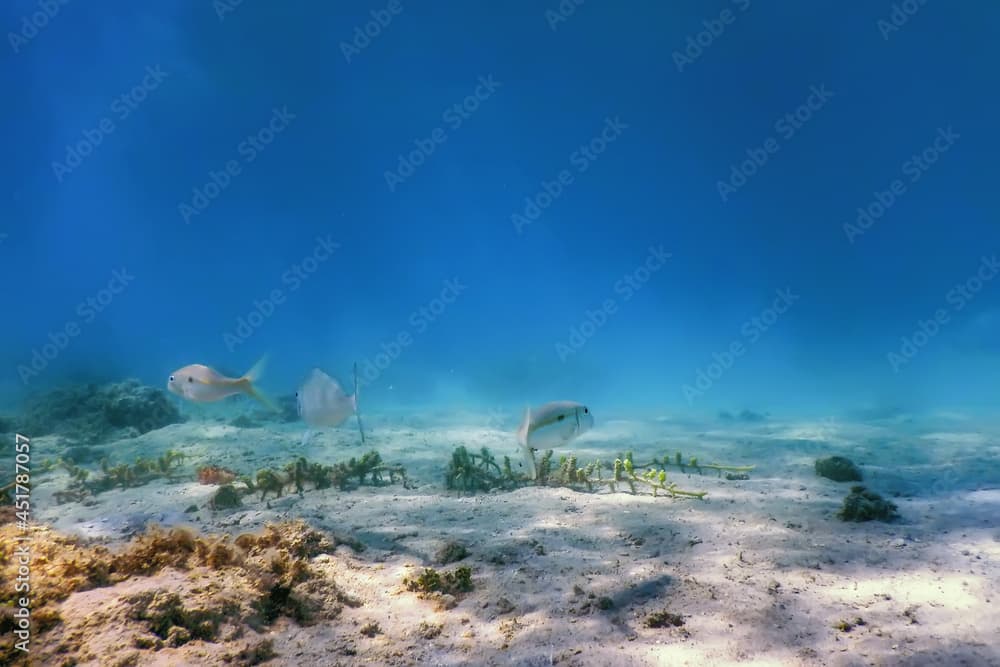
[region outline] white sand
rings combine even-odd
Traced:
[[[708,423],[697,427],[672,420],[606,422],[571,446],[581,462],[631,449],[637,461],[679,450],[702,461],[758,465],[748,482],[670,472],[682,487],[710,492],[705,501],[553,488],[533,488],[463,497],[443,490],[442,476],[454,445],[489,446],[497,456],[517,454],[509,432],[494,429],[488,416],[438,420],[367,417],[370,440],[364,449],[348,427],[315,435],[306,455],[329,464],[377,448],[385,461],[405,464],[417,486],[316,490],[259,503],[257,495],[246,496],[240,510],[216,512],[204,508],[215,487],[159,481],[135,489],[106,491],[87,503],[54,504],[51,493],[66,486],[65,472],[49,472],[34,492],[36,517],[65,531],[120,540],[124,527],[150,519],[170,525],[186,520],[203,532],[236,534],[260,528],[265,522],[301,518],[320,529],[356,535],[369,547],[358,555],[341,546],[335,555],[319,557],[343,588],[364,602],[333,621],[302,628],[283,618],[268,631],[278,655],[271,664],[509,665],[1000,665],[1000,448],[997,437],[955,419],[921,427],[909,422],[873,426],[832,421],[816,423]],[[187,455],[185,470],[210,462],[250,474],[264,466],[280,467],[301,453],[299,424],[240,429],[220,423],[192,421],[109,446],[116,463],[177,448]],[[403,590],[402,578],[431,563],[436,548],[452,538],[468,545],[476,589],[448,611]],[[813,460],[829,454],[847,455],[864,468],[867,486],[898,503],[901,519],[893,523],[844,524],[833,516],[850,486],[816,477]],[[133,581],[74,595],[62,605],[64,618],[86,613],[119,593],[116,588],[149,584]],[[648,613],[665,609],[684,616],[684,628],[650,629],[642,623]],[[159,664],[175,664],[193,654],[165,648],[155,654]],[[201,664],[221,664],[219,648],[203,644]],[[437,638],[420,637],[420,622],[443,626]],[[383,634],[361,636],[361,624],[377,620]],[[833,625],[858,617],[865,623],[846,633]],[[36,461],[45,456],[52,440],[35,442]],[[612,599],[611,609],[596,609],[598,597]],[[185,516],[182,511],[193,502],[201,509]]]

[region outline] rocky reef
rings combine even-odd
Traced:
[[[54,434],[62,435],[75,444],[90,445],[125,437],[133,437],[183,420],[177,408],[162,390],[144,385],[135,380],[128,380],[123,382],[103,385],[90,384],[63,388],[31,397],[26,401],[22,413],[13,419],[16,430],[32,437]]]

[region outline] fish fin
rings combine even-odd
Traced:
[[[359,395],[359,385],[358,378],[357,363],[355,362],[353,367],[354,383],[354,393],[351,397],[352,406],[357,420],[362,444],[365,444],[365,436],[360,414],[358,401]]]
[[[537,468],[534,453],[528,442],[528,434],[531,418],[531,414],[530,407],[526,407],[523,420],[517,432],[518,443],[522,451],[523,457],[531,478],[533,480],[537,479]]]
[[[245,393],[254,398],[271,410],[277,413],[282,412],[281,408],[268,396],[259,389],[256,384],[262,374],[267,362],[267,357],[265,354],[255,363],[251,369],[246,372],[239,382],[244,388]]]

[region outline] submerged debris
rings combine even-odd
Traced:
[[[898,517],[897,506],[893,503],[882,498],[879,494],[868,490],[863,486],[853,486],[850,493],[845,497],[843,505],[837,516],[844,521],[862,522],[874,520],[891,521]]]
[[[858,481],[862,481],[862,474],[859,468],[849,459],[839,456],[826,457],[815,461],[815,470],[816,474],[826,478],[837,482]]]

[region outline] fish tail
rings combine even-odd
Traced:
[[[267,357],[265,354],[255,363],[251,369],[246,372],[240,381],[245,393],[260,402],[272,411],[279,413],[283,410],[268,396],[257,387],[256,384],[262,374],[267,362]]]
[[[244,386],[245,393],[251,397],[257,400],[270,410],[276,413],[282,412],[282,409],[267,395],[247,379]]]
[[[246,380],[252,384],[256,383],[260,378],[266,365],[268,357],[264,355],[245,373],[242,379]]]

